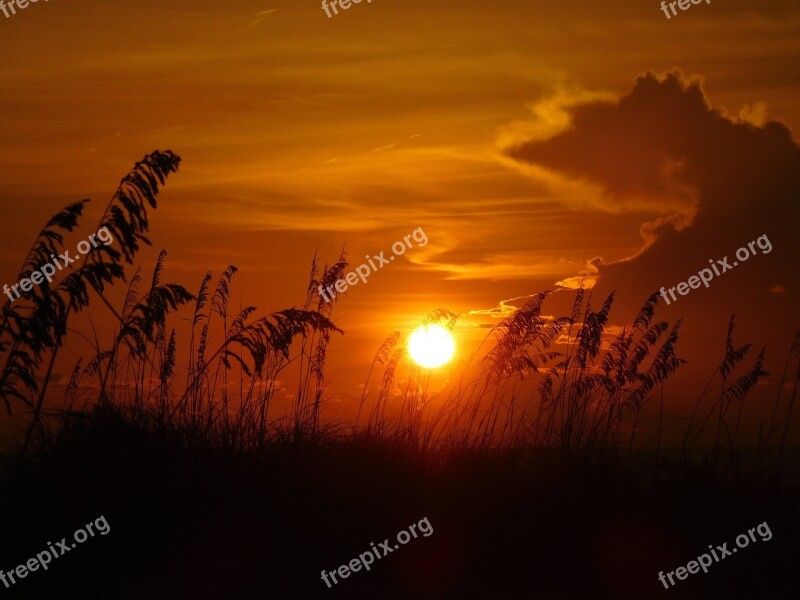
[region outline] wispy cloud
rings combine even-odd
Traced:
[[[415,134],[396,142],[383,146],[372,149],[372,152],[379,152],[385,150],[392,149],[406,141],[412,139],[423,136],[421,134]]]
[[[238,31],[237,33],[241,33],[256,26],[277,11],[277,9],[268,9],[259,12],[255,15],[254,20],[245,27]]]

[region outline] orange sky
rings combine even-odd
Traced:
[[[50,0],[0,20],[0,205],[2,212],[0,279],[10,284],[33,237],[53,211],[85,196],[101,204],[136,160],[154,149],[172,149],[184,159],[180,173],[171,178],[151,222],[154,245],[168,250],[167,276],[195,290],[204,273],[235,263],[240,269],[233,301],[271,311],[302,303],[312,255],[333,263],[345,242],[355,265],[422,226],[430,240],[352,289],[333,314],[347,335],[333,344],[329,372],[344,391],[360,383],[374,350],[393,329],[403,329],[440,305],[460,314],[486,310],[578,275],[597,256],[602,265],[598,293],[618,289],[617,324],[626,321],[654,288],[673,285],[760,235],[768,232],[776,248],[664,309],[663,318],[687,320],[684,357],[721,352],[728,315],[741,314],[742,339],[784,352],[798,323],[790,321],[799,299],[796,230],[798,222],[797,147],[782,145],[783,126],[761,129],[768,118],[782,122],[796,140],[800,125],[800,13],[794,0],[728,0],[702,4],[667,21],[655,0],[540,2],[373,0],[328,19],[316,0],[215,2],[200,0],[119,2]],[[684,83],[635,82],[647,70],[663,73],[675,68],[703,78],[704,99]],[[467,325],[494,322],[485,314],[464,318],[458,332],[462,355],[485,330]],[[676,234],[669,224],[648,237],[642,232],[665,220],[685,228]],[[657,239],[640,258],[614,266]],[[618,99],[630,95],[634,100],[617,110]],[[89,351],[74,340],[70,352]],[[152,253],[142,256],[142,265],[152,265]]]

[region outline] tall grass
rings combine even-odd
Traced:
[[[195,296],[181,286],[163,281],[167,253],[161,252],[149,278],[138,268],[127,281],[126,267],[131,267],[149,228],[148,207],[154,210],[159,189],[181,161],[173,152],[156,152],[144,157],[122,181],[99,221],[98,227],[107,226],[118,243],[93,249],[79,269],[64,272],[59,280],[31,289],[17,302],[3,306],[0,324],[0,392],[8,412],[24,410],[30,419],[21,454],[42,426],[45,401],[60,415],[85,414],[94,410],[112,410],[136,425],[178,437],[185,445],[202,444],[237,450],[260,448],[276,439],[311,440],[331,435],[331,426],[323,417],[326,387],[325,365],[333,335],[344,333],[331,322],[336,298],[327,303],[317,292],[340,279],[348,264],[344,248],[334,264],[321,266],[313,257],[304,304],[262,316],[254,305],[233,312],[228,302],[238,268],[231,265],[217,275],[205,274]],[[395,330],[379,347],[370,366],[353,425],[338,433],[367,437],[421,451],[486,447],[553,448],[565,453],[638,447],[643,417],[652,406],[657,412],[657,434],[645,441],[661,453],[666,385],[685,361],[676,353],[681,325],[656,319],[657,294],[647,299],[631,323],[612,335],[608,325],[615,294],[594,305],[590,290],[577,289],[570,314],[554,318],[541,313],[550,292],[535,293],[525,305],[498,323],[442,390],[430,390],[430,372],[411,362],[403,335]],[[684,435],[682,449],[685,456],[712,430],[715,454],[736,449],[745,399],[765,374],[763,348],[749,369],[741,368],[752,346],[734,346],[734,318],[730,320],[722,362],[698,398]],[[70,317],[92,303],[109,311],[116,325],[110,344],[95,339],[94,355],[72,367],[64,403],[55,403],[49,388]],[[764,458],[771,439],[779,435],[779,457],[785,449],[800,378],[800,332],[786,364],[771,421],[760,441]],[[24,278],[64,247],[64,235],[79,226],[85,200],[56,213],[39,234],[19,273]],[[437,308],[419,323],[438,323],[453,331],[459,315]],[[128,281],[123,305],[116,309],[105,296],[108,286]],[[279,383],[292,366],[296,392],[289,398]],[[280,391],[292,404],[282,415],[274,403]],[[180,340],[177,319],[189,322],[188,339]],[[785,384],[795,381],[788,403],[781,409]]]
[[[653,395],[684,362],[674,354],[680,323],[670,327],[666,322],[653,322],[657,296],[650,297],[637,315],[631,328],[625,328],[604,347],[605,330],[614,298],[613,294],[604,300],[599,310],[593,310],[585,290],[578,289],[570,316],[547,318],[541,315],[542,306],[550,292],[537,293],[521,308],[495,326],[485,342],[492,345],[486,352],[476,351],[466,367],[444,395],[438,411],[426,424],[423,440],[465,446],[509,445],[558,447],[565,449],[618,446],[622,443],[622,426],[627,417],[630,422],[627,444],[632,446],[641,414]],[[383,386],[376,405],[386,402],[385,392],[393,380],[397,361],[405,352],[405,347],[394,350],[386,364]],[[406,385],[406,390],[416,391],[423,385],[418,379],[414,385]],[[383,345],[375,361],[387,355]],[[418,373],[412,369],[411,380]],[[404,397],[403,403],[415,400]]]

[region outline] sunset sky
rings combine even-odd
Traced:
[[[159,248],[170,252],[165,276],[195,291],[206,271],[239,266],[232,303],[271,311],[303,303],[312,256],[333,264],[344,244],[353,267],[422,226],[429,240],[352,288],[336,307],[333,320],[347,333],[332,344],[328,373],[338,394],[356,393],[378,344],[395,328],[405,331],[429,311],[442,306],[463,316],[456,331],[457,359],[465,358],[491,324],[536,291],[574,286],[583,272],[591,276],[597,305],[614,288],[618,294],[611,324],[628,323],[650,292],[685,281],[709,263],[766,234],[774,247],[658,311],[663,319],[685,319],[679,354],[693,361],[693,374],[704,380],[722,353],[728,318],[737,313],[737,341],[769,346],[767,371],[778,371],[800,321],[800,269],[797,261],[800,181],[800,8],[795,0],[711,0],[666,20],[656,0],[568,1],[372,0],[328,18],[317,0],[213,2],[209,0],[49,0],[0,19],[0,215],[0,283],[13,283],[28,246],[51,214],[68,203],[89,197],[98,211],[136,160],[154,149],[171,149],[183,158],[181,170],[170,179],[151,218],[154,249],[138,260],[149,271]],[[546,304],[548,314],[563,314],[573,299],[565,291]],[[70,340],[70,357],[91,351],[82,340]]]

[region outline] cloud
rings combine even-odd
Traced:
[[[698,81],[685,82],[679,73],[671,73],[662,78],[649,73],[639,79],[633,92],[617,101],[604,97],[592,100],[591,94],[579,93],[573,98],[560,92],[532,107],[534,118],[530,130],[537,133],[530,137],[501,136],[501,143],[505,153],[517,166],[535,177],[537,168],[541,179],[549,180],[550,186],[569,198],[574,208],[591,208],[608,212],[648,212],[668,215],[677,224],[684,226],[693,219],[697,202],[696,191],[685,176],[685,155],[677,132],[709,110]]]
[[[569,277],[555,282],[555,285],[565,289],[577,290],[582,288],[585,289],[592,289],[596,283],[598,278],[594,276],[584,275],[579,275],[577,276]]]
[[[408,140],[420,137],[423,135],[421,134],[415,134],[396,142],[387,145],[375,148],[372,149],[372,152],[378,152],[386,150],[396,148],[400,144]]]
[[[519,309],[524,302],[519,306],[510,303],[520,300],[527,300],[533,297],[533,293],[532,295],[520,296],[500,301],[497,306],[487,309],[480,309],[472,310],[467,313],[468,316],[481,315],[488,315],[493,317],[502,318],[509,316]]]
[[[268,9],[259,12],[255,15],[254,19],[248,25],[237,32],[237,33],[241,33],[249,29],[254,27],[272,15],[278,9]]]
[[[595,258],[601,290],[627,290],[623,296],[634,306],[655,290],[684,281],[708,265],[708,260],[730,256],[761,235],[767,235],[775,249],[768,254],[759,254],[711,282],[711,287],[696,290],[670,307],[678,313],[714,315],[745,310],[757,323],[798,322],[792,306],[797,306],[800,281],[797,228],[800,221],[800,150],[784,124],[766,119],[766,107],[758,103],[744,108],[736,118],[710,105],[700,81],[675,71],[664,74],[646,73],[637,79],[631,92],[613,103],[606,100],[577,103],[562,99],[560,105],[568,107],[568,125],[545,135],[505,140],[505,157],[523,171],[547,174],[551,181],[581,181],[585,192],[594,195],[589,199],[571,200],[573,208],[605,212],[640,214],[641,248],[623,259],[610,262]]]

